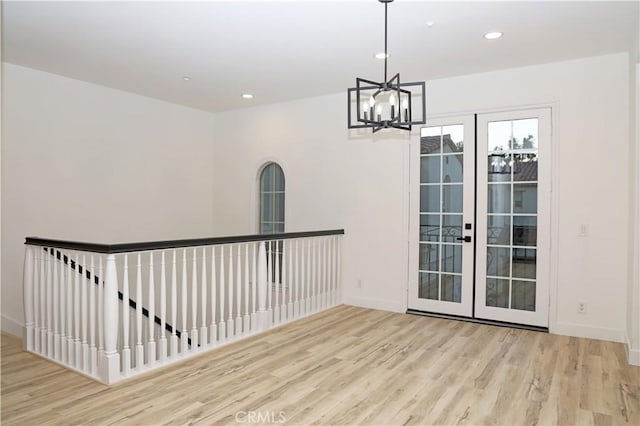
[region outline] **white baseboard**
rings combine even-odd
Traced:
[[[1,315],[1,329],[2,331],[13,335],[22,338],[23,336],[23,324],[15,320],[4,315]]]
[[[625,345],[627,350],[628,358],[628,362],[631,366],[632,365],[640,366],[640,349],[632,349],[632,347],[631,340],[629,336],[625,331]]]
[[[550,328],[550,332],[554,334],[595,339],[623,343],[625,342],[625,335],[624,330],[601,327],[587,326],[579,324],[559,322]]]
[[[367,308],[387,311],[399,313],[406,313],[406,307],[405,303],[400,302],[381,299],[377,299],[344,295],[343,298],[343,304]]]

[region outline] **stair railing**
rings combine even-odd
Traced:
[[[119,244],[97,244],[27,237],[24,266],[24,347],[28,350],[105,383],[111,383],[246,337],[334,306],[341,301],[341,230]]]

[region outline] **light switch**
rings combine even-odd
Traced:
[[[580,224],[579,229],[579,236],[584,237],[588,236],[589,231],[588,226],[587,224]]]

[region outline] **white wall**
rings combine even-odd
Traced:
[[[247,233],[255,231],[255,173],[264,161],[276,159],[283,167],[287,178],[286,231],[344,228],[344,297],[350,303],[399,311],[405,310],[408,255],[408,140],[417,140],[418,130],[409,135],[392,132],[379,136],[346,131],[346,93],[215,114],[216,155],[214,162],[215,234]],[[626,324],[626,300],[629,275],[628,263],[630,166],[627,160],[629,153],[629,99],[628,54],[612,55],[431,81],[427,82],[429,114],[472,112],[547,104],[553,107],[556,180],[554,186],[558,192],[554,206],[557,232],[552,242],[557,245],[557,289],[551,316],[553,332],[622,341]],[[587,301],[588,314],[577,314],[577,299]],[[589,237],[578,237],[580,223],[589,225]]]
[[[4,63],[2,77],[2,307],[3,329],[13,331],[17,322],[23,324],[22,301],[22,270],[24,236],[30,236],[100,242],[119,242],[208,236],[212,233],[213,213],[212,189],[213,173],[213,137],[212,116],[207,113],[15,65]]]
[[[252,233],[256,231],[256,172],[265,161],[276,160],[283,166],[287,180],[286,231],[344,228],[344,269],[345,299],[349,303],[398,311],[406,309],[408,249],[408,143],[417,141],[418,129],[411,134],[391,132],[371,136],[369,132],[349,132],[346,128],[345,93],[210,115],[206,113],[5,63],[3,68],[2,151],[2,319],[22,323],[21,290],[23,239],[26,235],[109,242]],[[630,320],[626,315],[630,276],[629,258],[631,165],[625,160],[631,153],[629,138],[629,58],[625,53],[432,81],[428,82],[429,114],[476,112],[547,103],[553,106],[557,172],[555,214],[557,218],[557,290],[552,309],[552,331],[621,341]],[[577,299],[588,302],[588,314],[581,315],[576,312]],[[579,224],[589,225],[589,237],[578,237]]]

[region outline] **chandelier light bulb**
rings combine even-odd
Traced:
[[[390,107],[391,106],[395,106],[396,104],[396,96],[393,94],[391,94],[389,98]]]
[[[406,99],[405,98],[402,102],[402,108],[404,109],[408,109],[408,100]]]

